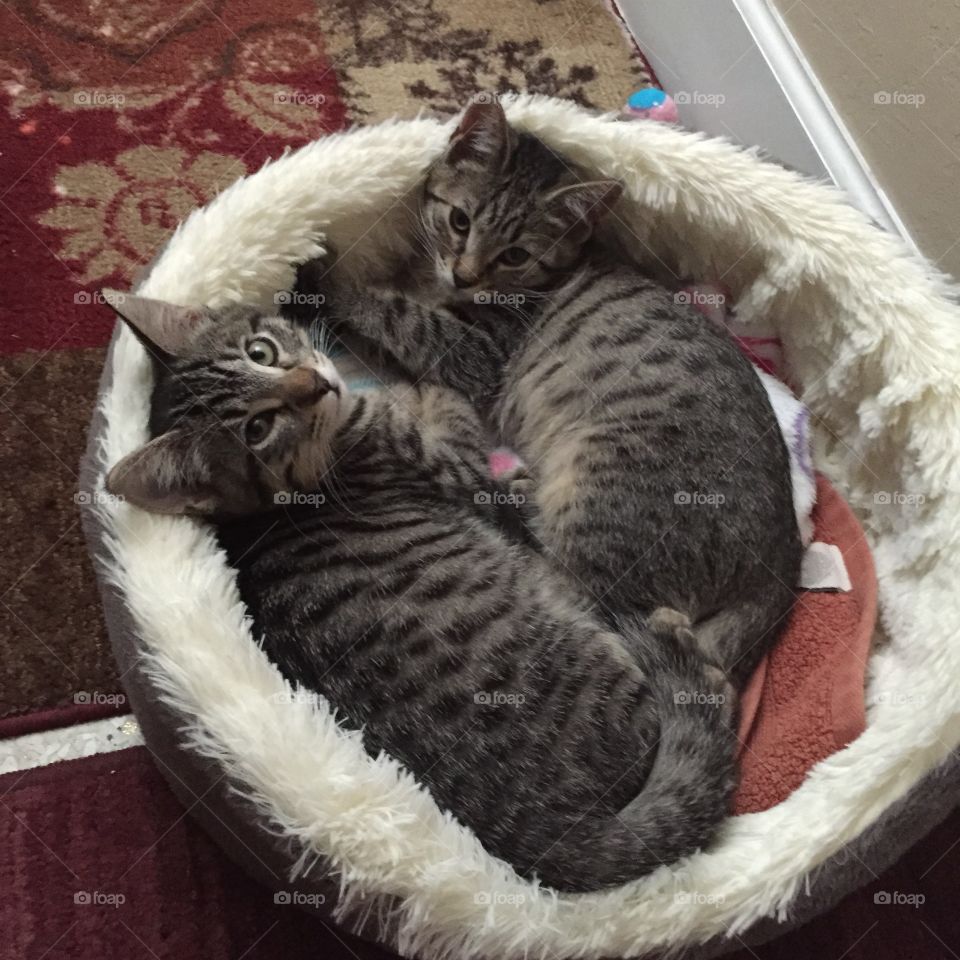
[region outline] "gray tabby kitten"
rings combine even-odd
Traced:
[[[114,304],[157,362],[149,425],[154,439],[119,462],[106,477],[108,490],[147,510],[213,518],[264,650],[290,681],[322,694],[362,736],[371,755],[385,751],[406,766],[442,805],[473,831],[490,852],[556,889],[584,891],[630,880],[707,844],[726,813],[733,784],[735,742],[722,674],[702,665],[682,617],[668,610],[618,636],[573,603],[569,586],[534,552],[504,537],[474,495],[489,486],[484,432],[467,400],[436,385],[350,394],[330,358],[312,348],[305,326],[238,308],[215,315],[130,296],[111,296]],[[706,698],[690,704],[683,691],[704,692]]]
[[[554,564],[577,581],[609,620],[666,605],[689,616],[703,651],[741,687],[776,637],[792,607],[802,552],[792,502],[788,453],[760,379],[729,336],[595,239],[595,228],[621,194],[618,181],[587,181],[533,135],[511,129],[498,103],[468,107],[445,152],[428,172],[423,189],[418,241],[424,252],[397,273],[410,279],[404,288],[357,288],[316,266],[310,279],[313,289],[326,289],[334,321],[378,345],[412,376],[461,388],[497,425],[505,440],[522,456],[536,482],[541,539]]]

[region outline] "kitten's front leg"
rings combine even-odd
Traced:
[[[361,405],[362,416],[354,417],[353,431],[375,435],[378,447],[391,450],[393,458],[405,464],[412,474],[426,474],[437,488],[466,502],[474,499],[476,493],[489,487],[491,483],[486,453],[488,445],[486,433],[473,407],[461,393],[439,385],[429,384],[410,385],[400,384],[375,393],[362,395],[354,402]]]
[[[466,311],[455,307],[429,306],[400,293],[380,290],[355,291],[347,295],[348,315],[344,320],[350,328],[383,348],[413,377],[461,391],[477,406],[488,406],[499,384],[507,356],[490,332],[475,324]]]
[[[531,470],[523,462],[518,462],[515,466],[497,476],[496,482],[503,492],[507,502],[522,526],[525,541],[536,549],[542,550],[541,522],[541,514],[536,498],[536,480]]]
[[[335,331],[340,325],[382,348],[414,379],[440,384],[462,392],[478,406],[487,406],[499,384],[501,373],[507,359],[509,330],[505,327],[514,319],[488,313],[480,320],[470,314],[468,307],[426,305],[403,292],[374,286],[363,288],[336,278],[326,270],[312,292],[324,296],[324,309]],[[305,271],[301,268],[301,282],[320,272]]]
[[[430,437],[424,451],[431,459],[435,478],[446,488],[471,497],[482,516],[518,542],[537,550],[542,548],[538,533],[539,512],[534,495],[535,482],[531,472],[521,464],[497,478],[493,477],[488,456],[489,438],[472,405],[460,392],[436,385],[424,385],[414,388],[416,402],[409,410],[426,428],[424,432]]]

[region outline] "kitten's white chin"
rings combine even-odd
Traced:
[[[439,286],[442,297],[445,302],[464,303],[482,303],[483,299],[478,299],[493,292],[478,286],[473,286],[465,288],[461,288],[448,281],[444,282],[442,281]]]
[[[345,382],[340,375],[331,359],[321,352],[315,350],[314,357],[313,367],[318,374],[329,382],[336,392],[338,392],[341,396],[345,394],[346,390]]]
[[[342,381],[338,384],[339,394],[333,391],[328,392],[318,402],[319,410],[317,439],[329,439],[339,426],[342,421],[349,406],[347,399],[347,387]]]

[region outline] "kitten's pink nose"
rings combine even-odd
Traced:
[[[328,380],[312,367],[300,366],[284,374],[277,385],[277,393],[280,399],[293,406],[306,406],[316,403],[326,394],[335,388]]]
[[[455,288],[462,289],[478,284],[480,279],[475,259],[470,256],[465,256],[456,260],[452,267],[452,277]]]

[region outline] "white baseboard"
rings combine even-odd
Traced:
[[[781,162],[816,177],[827,178],[836,183],[864,213],[917,249],[897,212],[883,190],[779,13],[764,0],[617,0],[623,17],[665,89],[677,99],[682,124],[762,149]]]

